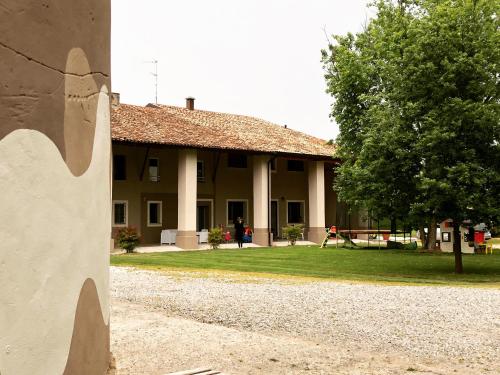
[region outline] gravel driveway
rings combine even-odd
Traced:
[[[208,366],[232,374],[402,374],[500,374],[500,289],[380,285],[309,280],[294,278],[266,278],[224,273],[169,272],[163,273],[111,267],[112,289],[112,349],[117,359],[119,374],[163,374],[189,368]]]

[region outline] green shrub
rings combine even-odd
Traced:
[[[221,243],[223,242],[224,238],[223,234],[222,229],[218,228],[213,228],[209,231],[208,238],[208,242],[212,249],[218,249]]]
[[[417,242],[409,242],[411,243],[407,243],[403,245],[403,249],[408,250],[417,250]]]
[[[404,248],[404,244],[400,242],[388,240],[386,246],[387,249],[402,249]]]
[[[119,247],[123,249],[128,253],[132,253],[139,243],[140,242],[140,238],[138,234],[136,229],[132,227],[126,227],[118,230],[117,240]]]
[[[297,239],[302,237],[303,229],[303,225],[289,225],[287,226],[282,228],[282,231],[284,236],[292,246],[295,245]]]

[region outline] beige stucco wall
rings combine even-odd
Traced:
[[[325,189],[324,185],[325,181],[324,170],[325,170],[323,161],[312,161],[308,163],[308,170],[309,208],[309,221],[311,227],[325,227]]]
[[[178,222],[177,229],[180,231],[196,231],[196,210],[197,188],[197,176],[196,172],[197,158],[196,150],[191,150],[178,150],[178,157]]]
[[[270,157],[267,155],[254,155],[253,158],[253,215],[253,235],[252,242],[258,245],[265,246],[269,245],[270,243],[268,224],[269,218],[269,163]]]
[[[127,181],[115,181],[113,188],[113,200],[127,200],[129,207],[129,224],[138,228],[145,244],[159,243],[161,229],[177,229],[177,199],[178,149],[155,146],[150,148],[148,157],[156,157],[160,159],[160,182],[149,182],[146,166],[142,182],[139,177],[146,153],[146,146],[113,144],[113,154],[125,155],[127,159]],[[212,226],[227,225],[227,200],[245,200],[247,204],[247,214],[245,220],[251,227],[255,227],[254,220],[253,193],[254,177],[253,168],[255,159],[250,153],[247,158],[247,168],[228,168],[228,154],[224,152],[201,150],[197,150],[197,160],[203,160],[205,167],[205,181],[196,183],[198,199],[208,199],[212,201],[214,209]],[[271,173],[272,188],[271,197],[278,202],[279,217],[278,221],[279,233],[287,223],[287,201],[291,200],[304,201],[305,225],[309,225],[309,216],[308,161],[305,162],[305,170],[301,172],[288,172],[286,158],[278,158],[276,172]],[[325,163],[325,182],[324,186],[325,204],[325,225],[332,225],[336,223],[336,212],[337,206],[335,194],[331,188],[333,181],[333,164]],[[146,204],[147,200],[161,200],[163,204],[163,227],[147,228],[146,223]],[[351,215],[352,224],[358,219],[356,215]],[[232,229],[232,222],[227,226]],[[339,216],[345,217],[342,211]],[[216,174],[214,168],[218,164]]]
[[[176,246],[185,249],[193,249],[198,247],[198,240],[196,235],[197,217],[197,151],[193,149],[182,149],[178,151],[178,209],[177,213],[178,219],[176,242]]]
[[[0,351],[1,374],[62,374],[67,365],[72,337],[75,333],[77,308],[83,285],[89,279],[95,284],[100,310],[95,322],[83,329],[90,330],[109,324],[108,279],[109,258],[106,251],[109,247],[110,200],[109,171],[109,112],[108,95],[104,86],[99,98],[93,155],[89,168],[78,178],[70,172],[56,147],[45,135],[33,130],[18,130],[10,134],[0,142],[1,178],[0,212],[2,248],[0,255],[0,304],[2,311],[0,315],[0,347],[6,349]],[[91,342],[87,345],[98,345],[101,349],[109,348],[105,342]]]
[[[255,155],[253,158],[253,200],[254,228],[268,229],[268,208],[269,206],[268,199],[268,165],[269,157],[265,155]]]
[[[111,190],[110,169],[110,0],[51,0],[42,2],[34,0],[9,0],[0,2],[0,232],[0,374],[5,375],[63,375],[105,374],[109,364],[109,263]]]

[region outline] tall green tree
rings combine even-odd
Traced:
[[[500,0],[380,0],[376,2],[377,16],[367,24],[364,30],[356,35],[334,36],[334,41],[322,52],[328,91],[334,98],[332,114],[340,128],[337,153],[342,160],[335,186],[341,200],[366,209],[380,216],[409,218],[414,224],[435,223],[448,218],[453,218],[454,232],[455,272],[463,272],[460,244],[459,226],[465,220],[493,223],[500,221],[500,96],[499,83],[500,47],[499,20]]]

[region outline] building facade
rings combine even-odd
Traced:
[[[266,247],[274,239],[282,237],[282,227],[292,224],[303,224],[305,238],[320,244],[325,235],[325,226],[346,224],[346,209],[338,204],[332,188],[336,161],[332,157],[334,149],[323,141],[283,127],[258,120],[246,117],[195,110],[188,99],[187,109],[172,107],[140,107],[117,105],[113,112],[113,229],[115,233],[120,227],[133,226],[140,232],[143,244],[159,244],[162,229],[177,229],[176,246],[188,249],[196,248],[198,244],[197,232],[218,226],[232,231],[234,219],[241,216],[253,231],[253,242]],[[264,149],[267,137],[279,138],[279,147]],[[209,137],[213,131],[224,134],[221,138],[203,139],[204,145],[196,144],[199,138]],[[235,138],[235,134],[252,138],[242,147]],[[182,128],[184,135],[169,134],[171,128]],[[191,122],[192,115],[201,119],[200,124]],[[357,223],[358,219],[355,215],[351,217],[352,223]],[[175,118],[167,114],[176,114]]]

